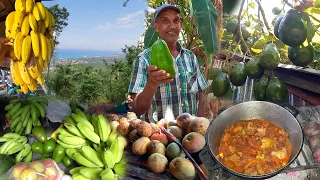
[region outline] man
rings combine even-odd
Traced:
[[[167,72],[160,70],[155,66],[150,65],[150,56],[151,48],[149,48],[140,53],[134,63],[134,65],[128,92],[132,95],[133,103],[133,111],[139,115],[144,115],[145,120],[151,122],[156,122],[163,118],[169,121],[176,119],[178,115],[186,112],[198,116],[204,116],[204,97],[203,90],[208,87],[207,83],[201,71],[196,57],[193,52],[185,48],[177,42],[182,26],[182,22],[180,14],[180,9],[172,5],[164,4],[157,8],[156,8],[152,24],[155,31],[159,33],[159,38],[164,40],[167,44],[170,51],[174,59],[175,69],[177,73],[175,77],[171,78]]]

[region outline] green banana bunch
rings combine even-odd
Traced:
[[[27,150],[25,148],[25,144],[26,144],[28,140],[27,137],[23,136],[18,135],[20,134],[14,133],[6,133],[0,138],[0,142],[5,142],[0,148],[0,154],[12,155],[19,152],[23,150]]]
[[[85,177],[89,179],[99,179],[99,177],[100,173],[104,170],[101,168],[81,168],[79,171],[80,174]]]
[[[115,163],[118,163],[121,159],[123,155],[124,151],[124,149],[121,145],[120,143],[119,136],[117,136],[117,137],[112,143],[110,147],[110,151],[114,154],[114,157]]]
[[[92,162],[85,157],[79,152],[77,152],[73,154],[73,157],[75,161],[84,166],[93,168],[95,167],[99,167],[98,165]]]
[[[88,118],[85,118],[80,115],[73,113],[71,115],[75,122],[77,123],[82,122],[84,124],[93,131],[94,131],[94,127],[92,125],[87,119]]]
[[[73,176],[74,175],[80,172],[78,171],[83,168],[87,168],[84,166],[77,166],[79,167],[75,167],[71,169],[70,168],[69,174]]]
[[[83,123],[82,122],[78,122],[77,125],[78,128],[81,133],[82,134],[88,139],[93,142],[97,144],[100,144],[100,137],[94,132],[93,128],[91,129]]]
[[[104,164],[102,160],[100,155],[93,149],[89,146],[82,146],[80,150],[83,156],[92,162],[96,164],[100,167],[104,167]]]
[[[98,130],[100,137],[103,142],[106,142],[108,139],[109,135],[111,132],[111,127],[109,121],[105,119],[103,115],[99,114],[98,116],[97,127],[98,125]]]
[[[126,159],[122,159],[119,163],[115,164],[115,165],[113,169],[116,174],[120,176],[124,176],[126,173],[126,167],[127,161]]]
[[[112,169],[114,167],[115,163],[115,157],[111,150],[105,148],[103,153],[102,158],[106,167]]]
[[[114,172],[109,168],[107,168],[101,172],[100,175],[100,179],[111,179],[109,180],[115,179],[115,175]]]

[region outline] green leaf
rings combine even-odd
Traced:
[[[198,27],[198,31],[207,53],[212,54],[218,51],[218,42],[216,26],[217,26],[217,19],[218,15],[216,10],[210,0],[192,0],[192,7],[194,14],[196,18],[196,22]]]
[[[266,40],[263,36],[255,42],[251,48],[252,51],[258,53],[263,52],[261,51],[265,48],[266,44]]]
[[[153,29],[152,25],[150,25],[147,30],[145,34],[144,41],[144,47],[147,48],[151,47],[153,43],[157,40],[159,36],[157,32],[155,32],[154,27]]]

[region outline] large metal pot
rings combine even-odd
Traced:
[[[295,117],[298,113],[296,110],[291,108],[287,106],[283,107],[273,103],[262,101],[250,101],[235,105],[227,109],[217,116],[210,124],[208,128],[206,136],[207,146],[200,153],[200,158],[206,167],[209,171],[217,169],[222,168],[239,177],[250,179],[263,179],[272,177],[279,173],[287,167],[296,159],[300,152],[303,144],[303,134],[301,126],[298,121]],[[251,176],[244,174],[239,173],[232,170],[222,164],[216,157],[222,136],[226,128],[234,123],[239,120],[249,120],[251,119],[262,119],[270,121],[274,123],[280,127],[285,129],[289,136],[290,142],[292,146],[292,150],[291,157],[287,165],[276,171],[268,174],[256,176]],[[208,153],[214,163],[208,163]],[[290,109],[291,113],[288,111]],[[296,112],[292,112],[295,110]]]

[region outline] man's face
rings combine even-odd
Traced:
[[[180,15],[177,11],[171,9],[167,9],[160,12],[153,26],[155,30],[155,31],[159,33],[159,37],[164,40],[168,43],[173,43],[177,42],[178,37],[182,27],[182,23]]]

